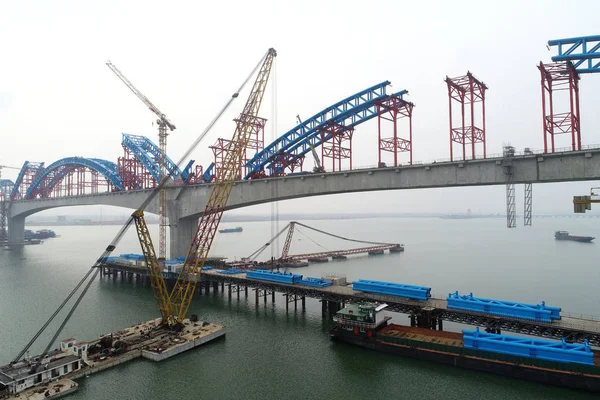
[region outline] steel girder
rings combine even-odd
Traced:
[[[552,40],[548,41],[548,46],[558,46],[558,55],[551,58],[554,62],[562,61],[571,61],[573,65],[578,73],[600,73],[600,67],[600,53],[600,34],[593,36],[580,37]]]
[[[281,136],[264,149],[256,154],[251,160],[247,162],[248,172],[246,179],[255,173],[264,169],[266,164],[277,154],[281,152],[286,152],[289,147],[299,142],[304,140],[316,131],[319,126],[321,126],[327,122],[335,119],[341,115],[364,104],[386,95],[386,88],[391,82],[385,81],[355,94],[325,109],[306,120]]]
[[[32,199],[41,194],[41,190],[51,190],[68,172],[73,171],[71,167],[78,166],[83,166],[91,169],[101,174],[118,190],[122,190],[122,180],[118,173],[118,165],[110,161],[100,159],[79,157],[69,157],[56,161],[51,164],[40,173],[37,174],[33,182],[27,190],[25,198]],[[43,182],[46,178],[50,179],[50,183],[42,187]]]
[[[177,167],[176,163],[165,154],[163,154],[159,147],[149,139],[147,137],[122,133],[122,145],[132,152],[135,156],[151,174],[157,183],[160,182],[160,169],[159,162],[164,155],[165,169],[173,178],[179,175],[186,182],[191,170],[190,163],[183,172]]]

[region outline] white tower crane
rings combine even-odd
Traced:
[[[160,168],[160,180],[162,180],[166,172],[164,156],[166,155],[167,145],[167,137],[168,133],[167,128],[171,131],[176,129],[175,125],[170,122],[165,115],[144,96],[120,71],[110,60],[106,64],[125,84],[158,118],[157,121],[159,133],[159,145],[162,155],[160,160],[158,160]],[[166,192],[164,188],[159,192],[159,258],[166,258]]]

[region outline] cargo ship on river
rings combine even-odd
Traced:
[[[219,233],[231,233],[242,232],[243,230],[243,228],[241,227],[238,227],[234,228],[229,228],[221,229],[220,228]]]
[[[581,242],[588,242],[588,243],[595,239],[595,237],[587,236],[580,236],[570,235],[570,233],[566,231],[556,231],[555,234],[555,239],[558,240],[567,240]]]
[[[595,392],[600,392],[600,359],[591,349],[587,341],[583,344],[567,343],[564,339],[560,341],[552,341],[510,336],[476,330],[464,330],[460,333],[442,331],[392,324],[387,323],[391,318],[384,315],[383,311],[388,305],[373,303],[349,304],[334,315],[336,326],[329,332],[332,339],[382,352],[445,364],[553,385]]]

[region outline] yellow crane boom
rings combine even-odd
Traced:
[[[270,48],[265,57],[243,111],[236,120],[236,128],[225,155],[223,166],[219,171],[190,247],[183,267],[180,272],[170,297],[171,304],[176,319],[179,323],[185,318],[193,297],[196,285],[209,252],[220,221],[228,201],[234,182],[239,175],[240,166],[251,135],[255,130],[260,129],[261,122],[258,118],[258,114],[263,98],[273,62],[277,54],[274,48]]]
[[[161,314],[162,322],[172,326],[177,325],[183,321],[189,309],[200,273],[208,255],[235,180],[239,175],[242,159],[252,134],[261,128],[263,123],[258,116],[258,112],[261,106],[271,69],[276,53],[275,49],[269,49],[263,60],[249,97],[241,114],[236,120],[236,129],[224,157],[223,168],[218,169],[217,176],[204,211],[200,220],[185,261],[173,289],[169,295],[142,210],[138,210],[132,214],[134,219],[139,240],[150,275],[154,294]]]

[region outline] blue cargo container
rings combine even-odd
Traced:
[[[211,266],[206,266],[202,267],[202,270],[211,270],[214,268]]]
[[[277,272],[265,270],[257,270],[253,271],[246,271],[246,277],[250,279],[264,280],[269,281],[281,283],[292,284],[299,283],[302,279],[302,275],[288,273],[286,272]]]
[[[367,280],[360,280],[352,282],[353,286],[353,290],[370,293],[374,293],[390,295],[411,298],[411,299],[426,300],[431,296],[430,292],[432,288],[395,283]]]
[[[567,343],[563,337],[562,342],[542,340],[481,332],[478,327],[475,331],[463,330],[463,340],[465,348],[469,348],[530,358],[569,363],[578,363],[590,365],[594,365],[593,354],[587,340],[582,344],[575,344]]]
[[[231,269],[223,270],[219,270],[218,272],[225,274],[238,274],[243,273],[243,271],[233,268],[229,268]]]
[[[325,280],[321,278],[305,277],[307,278],[302,279],[300,283],[301,285],[324,288],[325,287],[332,286],[332,282],[330,281]]]
[[[468,295],[461,295],[457,292],[448,294],[447,300],[449,309],[458,309],[504,316],[521,319],[545,322],[549,322],[561,319],[560,313],[561,309],[557,307],[546,306],[544,301],[537,305],[473,297],[472,292]]]

